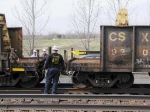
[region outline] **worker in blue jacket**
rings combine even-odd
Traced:
[[[49,54],[47,57],[43,68],[46,69],[47,69],[46,80],[45,85],[44,94],[49,94],[50,85],[52,80],[53,80],[52,89],[52,94],[56,94],[57,87],[58,83],[61,70],[64,71],[65,71],[64,61],[62,55],[58,53],[58,48],[57,46],[53,46],[52,49],[52,54]]]

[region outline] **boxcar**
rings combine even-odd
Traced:
[[[132,73],[133,72],[148,72],[149,74],[150,68],[150,26],[125,26],[121,27],[117,26],[101,26],[100,29],[100,50],[99,55],[100,53],[100,58],[94,59],[90,59],[74,58],[68,61],[67,66],[68,70],[75,71],[73,72],[72,73],[72,81],[77,88],[85,88],[90,86],[101,87],[111,87],[115,85],[116,86],[120,88],[127,88],[131,87],[134,82],[134,77]]]

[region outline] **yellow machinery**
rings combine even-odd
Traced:
[[[116,26],[128,26],[129,24],[128,17],[128,13],[127,9],[120,9],[116,17]]]

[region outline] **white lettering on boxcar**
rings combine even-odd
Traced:
[[[118,40],[123,41],[125,40],[125,33],[123,32],[119,32],[118,36],[119,34],[119,36]]]
[[[114,55],[118,52],[117,51],[116,49],[112,49],[112,55]]]
[[[119,41],[124,41],[126,39],[125,34],[125,32],[119,32],[118,34],[115,32],[113,32],[109,34],[109,39],[112,41],[121,40]],[[116,35],[113,37],[111,36]]]
[[[124,50],[123,48],[121,49],[117,51],[117,49],[112,49],[112,55],[117,55],[115,54],[119,51],[122,53],[125,53],[126,49],[125,51],[126,47]],[[128,50],[127,52],[129,52]]]
[[[144,49],[146,50],[143,50],[143,55],[146,56],[148,55],[148,50]]]
[[[144,34],[143,32],[142,35],[143,37],[142,42],[147,41],[145,42],[149,42],[148,37],[147,39],[148,33]]]
[[[117,35],[116,32],[112,32],[111,34],[110,32],[109,39],[112,41],[116,41],[117,39],[117,37],[113,38],[112,39],[112,35]]]
[[[125,49],[122,49],[120,50],[122,54],[123,53],[125,52]]]

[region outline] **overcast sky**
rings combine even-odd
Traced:
[[[48,31],[61,33],[65,33],[70,31],[70,16],[72,12],[73,7],[72,2],[77,0],[53,0],[51,3],[51,8],[50,6],[51,11],[51,15],[49,23],[47,29],[48,27]],[[12,13],[13,10],[12,10],[14,6],[18,7],[19,9],[20,5],[20,0],[0,0],[0,13],[1,13],[5,14],[6,18],[7,24],[10,28],[11,26],[20,25],[18,26],[22,27],[21,24],[19,24],[18,20],[15,19]],[[130,19],[129,21],[136,24],[146,24],[146,22],[145,21],[148,23],[148,20],[142,20],[147,17],[148,10],[147,5],[147,0],[133,0],[135,1],[132,5],[136,7],[136,10],[132,16],[134,15],[135,18],[131,17],[128,18]],[[99,21],[104,20],[103,15],[104,17],[105,13],[100,13],[103,14],[100,19],[99,20]],[[108,24],[108,22],[104,21],[101,23],[97,23],[100,24]],[[128,9],[129,11],[134,10],[132,9]],[[103,0],[104,2],[106,1],[104,0]],[[132,12],[128,12],[130,13]],[[150,11],[150,8],[149,9]],[[149,17],[150,19],[150,16]]]

